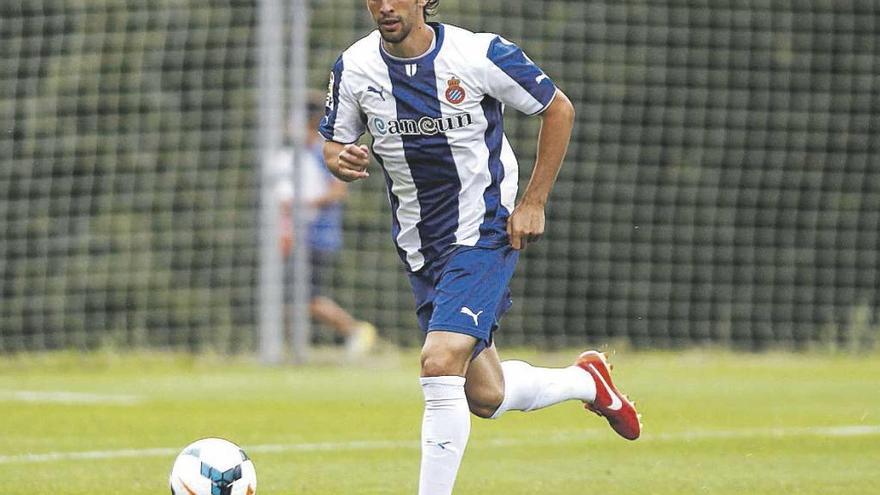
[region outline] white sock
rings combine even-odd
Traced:
[[[425,400],[425,407],[421,434],[422,440],[422,452],[419,491],[419,495],[447,495],[451,494],[470,431],[470,414],[464,390],[465,378],[456,376],[420,378]]]
[[[522,361],[511,360],[502,362],[501,366],[503,371],[505,395],[502,403],[491,418],[496,419],[509,410],[530,411],[542,408],[564,401],[574,399],[591,402],[595,399],[596,391],[594,382],[590,375],[577,366],[571,366],[564,368],[539,368]]]

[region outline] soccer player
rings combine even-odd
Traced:
[[[450,494],[470,432],[470,413],[483,418],[497,418],[509,410],[530,411],[568,400],[582,400],[587,409],[605,417],[616,432],[627,439],[637,439],[641,426],[633,404],[613,386],[605,356],[593,350],[581,354],[571,367],[556,369],[535,367],[522,361],[501,361],[492,339],[501,317],[511,306],[508,286],[520,252],[544,234],[544,208],[567,148],[574,119],[574,108],[564,92],[514,44],[494,34],[474,33],[452,25],[426,22],[438,7],[439,0],[367,0],[367,6],[378,28],[345,50],[333,67],[321,133],[325,139],[323,150],[328,169],[340,179],[349,182],[369,178],[369,149],[356,143],[367,130],[373,137],[372,152],[384,175],[392,211],[392,235],[414,291],[418,321],[426,337],[421,355],[421,381],[425,402],[422,430],[422,455],[419,488],[420,495]],[[503,131],[502,115],[505,105],[542,119],[536,163],[529,183],[516,205],[518,164]]]

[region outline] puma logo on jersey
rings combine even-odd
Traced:
[[[460,311],[462,313],[473,318],[475,326],[479,326],[478,318],[483,312],[482,310],[476,313],[473,312],[470,308],[466,307],[462,307]]]
[[[368,86],[366,90],[369,93],[373,93],[379,96],[382,100],[382,101],[386,101],[384,97],[384,90],[382,89],[376,89],[376,88],[372,86]]]

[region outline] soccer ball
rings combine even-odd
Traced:
[[[242,449],[233,443],[219,438],[206,438],[195,442],[185,447],[175,460],[169,480],[172,495],[255,495],[257,481],[254,465]]]

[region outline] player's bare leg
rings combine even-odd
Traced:
[[[357,320],[333,300],[323,296],[315,296],[310,303],[310,314],[319,321],[331,327],[340,335],[346,339],[347,352],[353,356],[366,353],[374,346],[376,339],[376,328],[368,322]]]
[[[475,358],[471,362],[467,370],[465,390],[470,410],[474,415],[483,418],[491,418],[501,404],[504,398],[504,377],[500,359],[494,344],[484,350]]]
[[[633,404],[615,388],[610,376],[610,368],[603,355],[595,351],[589,351],[582,354],[573,366],[562,368],[542,368],[533,366],[523,361],[511,360],[501,362],[496,349],[493,344],[472,361],[467,372],[467,382],[465,388],[470,409],[475,415],[486,418],[498,418],[508,410],[531,411],[569,400],[582,400],[587,409],[605,417],[616,432],[625,438],[635,440],[640,434],[641,425]]]
[[[498,418],[508,410],[531,411],[569,400],[578,400],[592,402],[595,398],[596,390],[594,380],[582,369],[576,366],[561,368],[540,368],[519,360],[500,361],[496,348],[492,345],[475,358],[468,370],[466,388],[468,401],[472,411],[475,415],[486,418]]]
[[[339,334],[347,337],[353,330],[357,322],[348,312],[332,300],[323,296],[318,296],[311,299],[309,308],[311,315],[319,321],[331,327]]]
[[[464,451],[466,447],[470,431],[470,414],[465,393],[465,377],[472,352],[477,341],[474,337],[452,332],[432,331],[427,334],[421,357],[421,381],[425,402],[422,430],[421,450],[422,454],[419,487],[419,495],[447,495],[451,494]]]

